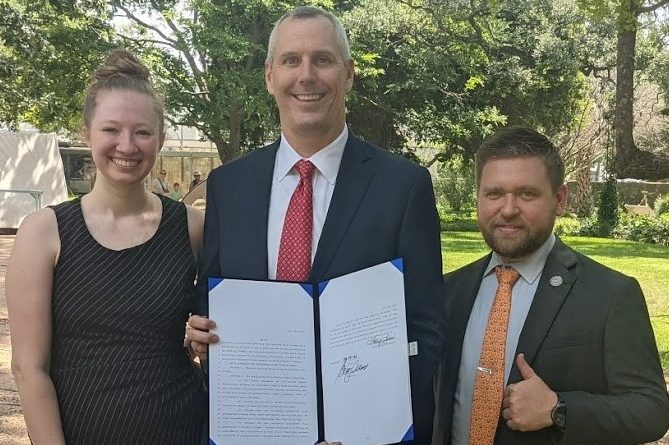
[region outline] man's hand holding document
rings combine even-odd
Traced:
[[[210,279],[209,318],[216,321],[216,328],[211,331],[221,339],[209,347],[210,443],[232,445],[263,445],[277,443],[312,445],[319,440],[337,440],[346,445],[379,445],[413,439],[413,435],[402,259],[398,259],[319,283],[299,283],[229,279]]]

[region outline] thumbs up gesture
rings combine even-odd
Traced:
[[[536,431],[552,425],[551,410],[556,404],[558,399],[557,394],[548,387],[527,362],[522,353],[517,356],[516,363],[523,380],[514,384],[510,384],[505,388],[502,404],[502,415],[510,429],[520,431]]]

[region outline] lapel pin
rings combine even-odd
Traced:
[[[563,281],[562,277],[558,276],[555,276],[551,277],[549,282],[553,287],[557,287],[561,285],[563,282]]]

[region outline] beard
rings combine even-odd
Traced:
[[[518,261],[530,255],[539,249],[546,241],[552,232],[552,225],[546,230],[533,231],[524,226],[518,233],[511,235],[504,234],[493,225],[492,228],[481,229],[483,237],[487,245],[502,258],[507,261]]]

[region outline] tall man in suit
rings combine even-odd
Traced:
[[[493,253],[446,276],[447,308],[446,350],[436,381],[437,407],[433,445],[570,444],[635,444],[655,440],[663,435],[669,424],[669,402],[643,294],[636,280],[608,268],[572,250],[553,235],[554,219],[566,209],[567,189],[564,183],[564,166],[555,147],[542,135],[524,127],[510,127],[497,132],[481,144],[476,156],[479,228]]]
[[[409,342],[417,342],[418,354],[410,358],[410,367],[416,443],[430,443],[434,408],[432,377],[441,354],[444,328],[443,295],[439,223],[430,176],[426,169],[361,140],[347,127],[345,119],[345,96],[352,87],[354,67],[345,31],[338,19],[328,12],[314,7],[299,7],[280,18],[270,36],[265,67],[266,87],[278,105],[282,133],[279,140],[244,157],[215,169],[208,178],[203,254],[199,276],[203,288],[209,275],[251,279],[324,280],[399,257],[404,257],[405,292]],[[288,216],[292,211],[291,197],[306,183],[296,165],[310,164],[312,204],[306,264],[296,260],[282,261]],[[194,315],[189,321],[191,346],[201,355],[216,337],[202,331],[214,326],[211,321]],[[303,271],[296,275],[285,273],[296,269]]]

